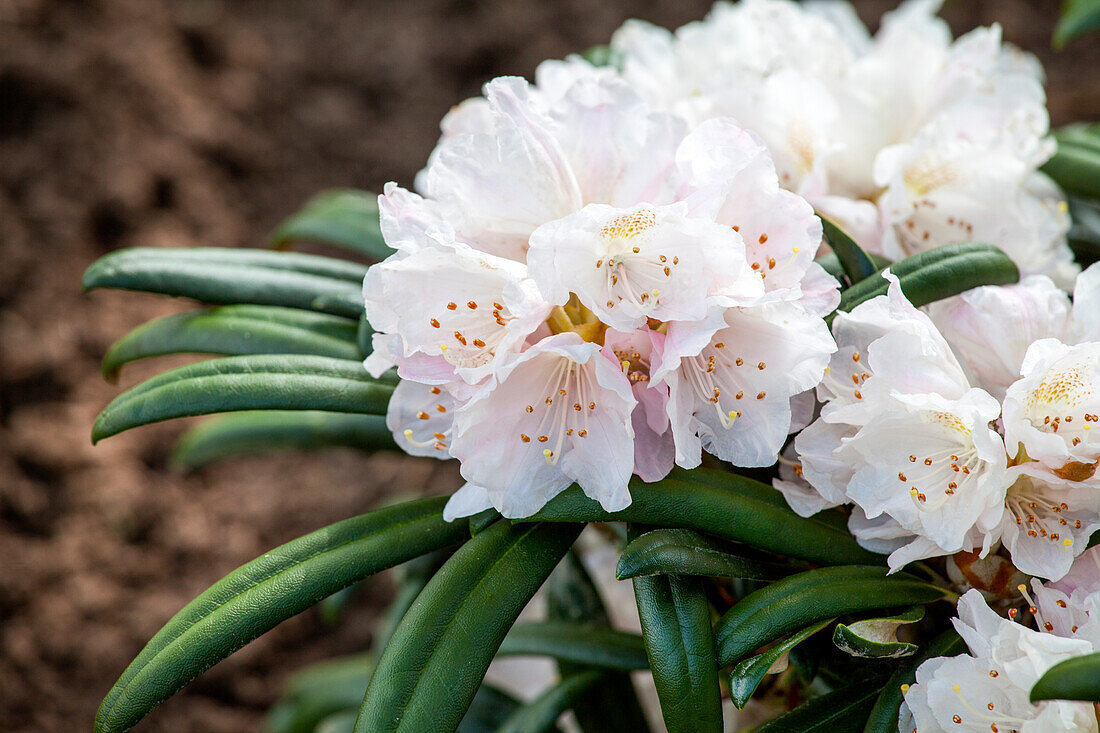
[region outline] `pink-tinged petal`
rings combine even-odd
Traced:
[[[1100,526],[1100,494],[1096,488],[1055,476],[1035,462],[1028,462],[1010,469],[1015,481],[1008,490],[1001,529],[1004,545],[1008,548],[1013,564],[1023,572],[1052,580],[1058,580],[1068,573],[1075,558],[1086,549],[1090,537]]]
[[[451,457],[449,450],[455,410],[455,399],[440,386],[423,384],[403,379],[395,389],[388,406],[386,422],[400,448],[411,455],[447,459]]]
[[[817,263],[813,262],[809,266],[799,285],[800,295],[797,302],[812,314],[824,317],[834,312],[840,302],[840,283]]]
[[[392,248],[401,252],[412,252],[426,247],[451,246],[455,240],[454,228],[446,219],[437,202],[429,200],[389,182],[384,186],[384,192],[378,199],[380,225],[384,240]]]
[[[700,323],[671,323],[654,379],[666,381],[670,388],[669,414],[677,444],[678,464],[688,467],[696,461],[698,439],[708,451],[739,466],[764,466],[773,464],[791,428],[790,397],[817,385],[836,346],[822,320],[792,304],[780,301],[747,308],[734,308],[714,313]]]
[[[529,516],[575,480],[588,495],[606,505],[620,508],[630,501],[626,486],[633,464],[633,433],[630,416],[635,404],[628,380],[615,362],[600,354],[600,346],[582,341],[575,333],[565,333],[545,339],[512,358],[500,372],[498,386],[462,407],[457,413],[452,453],[462,461],[462,474],[467,480],[486,489],[498,510],[508,517]]]
[[[666,411],[668,399],[667,385],[651,383],[650,378],[654,344],[663,342],[664,334],[645,328],[629,333],[608,330],[605,335],[605,354],[612,354],[632,385],[633,394],[638,403],[632,414],[632,424],[634,431],[634,473],[648,483],[666,477],[675,463],[675,448]]]
[[[494,131],[444,138],[433,154],[428,167],[417,180],[425,195],[437,201],[453,222],[460,238],[480,250],[518,261],[524,260],[528,236],[537,226],[580,208],[582,201],[571,167],[553,133],[554,123],[532,97],[529,85],[517,77],[503,77],[486,84],[485,91],[494,125]]]
[[[451,522],[457,519],[471,516],[493,507],[492,502],[486,489],[470,483],[464,483],[450,498],[444,508],[443,516],[445,521]]]
[[[471,385],[480,382],[500,367],[501,362],[509,353],[518,349],[547,316],[551,307],[541,300],[523,265],[482,253],[461,245],[445,249],[424,249],[389,259],[369,269],[365,286],[368,319],[377,330],[401,333],[405,357],[420,355],[439,356],[453,366],[456,376]]]
[[[1042,338],[1060,337],[1066,330],[1069,319],[1070,301],[1066,294],[1045,276],[1030,276],[1015,285],[979,287],[949,299],[932,304],[928,309],[930,317],[969,370],[974,382],[999,399],[1003,399],[1007,388],[1018,378],[1020,368],[1029,345]]]

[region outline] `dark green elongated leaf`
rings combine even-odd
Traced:
[[[818,212],[818,216],[822,223],[824,237],[838,260],[840,265],[850,284],[854,284],[874,274],[879,268],[855,241],[841,228]]]
[[[624,670],[643,670],[649,667],[642,638],[636,634],[580,623],[561,621],[540,622],[516,624],[508,633],[497,652],[498,656],[546,656],[586,666]]]
[[[720,541],[692,531],[683,529],[659,529],[644,533],[624,548],[617,566],[616,575],[620,580],[630,578],[660,574],[676,574],[761,580],[774,580],[792,573],[793,569],[787,566],[733,555]]]
[[[797,645],[826,627],[836,619],[828,618],[797,632],[759,655],[747,658],[736,665],[730,674],[729,685],[731,698],[738,709],[743,709],[764,678],[776,663]]]
[[[824,619],[862,611],[927,603],[942,599],[949,595],[946,591],[905,573],[887,576],[885,568],[874,566],[843,566],[811,570],[784,578],[750,594],[737,603],[720,619],[715,628],[720,666],[735,663],[754,650],[789,633]]]
[[[890,272],[898,277],[904,294],[914,306],[923,306],[983,285],[1001,285],[1015,283],[1019,278],[1018,268],[1002,251],[992,246],[964,243],[943,246],[914,255],[890,266]],[[843,292],[838,311],[850,311],[861,303],[887,293],[888,281],[874,274]]]
[[[197,675],[264,632],[338,590],[369,575],[435,549],[460,542],[469,531],[463,522],[448,523],[441,519],[445,496],[397,505],[334,524],[278,547],[226,576],[185,607],[160,630],[125,671],[103,701],[96,716],[96,733],[126,730]]]
[[[758,728],[755,733],[854,733],[861,730],[876,696],[881,687],[883,676],[871,676],[812,700]]]
[[[260,250],[209,248],[131,248],[110,253],[93,263],[84,274],[83,289],[108,288],[142,291],[189,298],[212,304],[251,304],[281,306],[320,311],[356,319],[364,313],[361,292],[365,266],[330,258],[301,254]]]
[[[829,253],[816,258],[815,262],[823,268],[830,275],[839,281],[843,282],[844,270],[839,260],[835,254]],[[891,260],[880,255],[872,253],[865,253],[874,265],[876,271],[883,269],[891,264]]]
[[[495,733],[514,712],[519,709],[521,703],[509,694],[498,689],[488,684],[482,684],[478,689],[469,707],[458,728],[456,733]],[[557,733],[558,729],[554,727],[550,729]]]
[[[673,479],[687,481],[741,494],[761,503],[789,511],[789,506],[781,493],[769,485],[731,472],[701,467],[690,470],[675,467],[669,475]],[[849,534],[846,515],[839,511],[827,510],[806,518],[810,522],[818,524],[845,534]]]
[[[629,675],[624,672],[607,671],[600,685],[574,703],[573,711],[581,730],[587,733],[637,733],[650,730]],[[550,620],[578,623],[601,629],[610,628],[610,620],[598,590],[575,551],[571,550],[553,571],[546,584],[547,612]],[[591,668],[560,658],[557,662],[560,676],[564,678]]]
[[[1054,131],[1053,137],[1059,145],[1069,144],[1083,147],[1094,150],[1100,151],[1100,123],[1072,123]]]
[[[312,733],[349,733],[352,731],[356,714],[354,710],[345,710],[329,715],[317,724]]]
[[[383,416],[303,410],[297,411],[262,410],[239,412],[211,418],[185,434],[175,448],[170,460],[175,469],[188,471],[227,457],[283,449],[310,450],[334,447],[348,447],[369,451],[395,448],[396,444]]]
[[[269,711],[265,723],[265,730],[269,733],[313,733],[319,723],[334,714],[349,711],[354,715],[364,692],[373,660],[371,654],[358,654],[314,665],[295,674],[289,681],[283,698]]]
[[[398,578],[398,593],[376,625],[371,652],[353,655],[313,665],[295,674],[289,682],[283,697],[269,712],[266,728],[269,733],[312,733],[323,720],[337,712],[349,712],[352,718],[346,724],[350,731],[375,663],[375,658],[415,599],[434,573],[454,551],[449,547],[413,559],[395,568],[394,573]],[[473,714],[479,696],[492,695],[483,687],[470,710]]]
[[[1053,41],[1055,48],[1060,49],[1073,40],[1088,33],[1100,30],[1100,0],[1066,0],[1059,20],[1054,32]]]
[[[1100,702],[1100,651],[1066,660],[1052,667],[1036,682],[1031,691],[1030,698],[1032,702],[1057,699]]]
[[[633,583],[646,651],[661,705],[663,717],[669,733],[701,733],[722,731],[721,701],[710,609],[699,578],[670,575],[633,578]]]
[[[225,266],[254,268],[266,270],[294,272],[341,280],[353,284],[361,285],[367,270],[366,265],[329,257],[298,253],[278,252],[263,249],[212,247],[167,248],[155,247],[133,247],[114,251],[102,257],[90,266],[85,275],[86,280],[119,277],[131,267],[137,267],[141,270],[156,262],[190,264],[204,266],[212,270]],[[100,287],[104,285],[97,284],[85,287]]]
[[[289,683],[286,696],[270,710],[265,723],[266,733],[320,733],[324,726],[352,731],[373,662],[371,655],[362,654],[313,665],[294,676]],[[470,707],[459,726],[458,733],[493,733],[520,705],[513,697],[487,684],[483,684],[475,695]]]
[[[354,360],[363,359],[356,340],[356,325],[344,318],[294,309],[268,306],[238,305],[172,315],[155,320],[138,327],[113,345],[104,357],[102,368],[105,376],[111,380],[124,364],[149,357],[179,353],[198,353],[228,355],[269,354],[304,354]]]
[[[96,419],[92,435],[94,442],[135,427],[178,417],[248,410],[309,410],[384,415],[394,386],[371,378],[358,361],[299,355],[253,355],[211,360],[188,365],[158,375],[117,396]]]
[[[530,703],[516,710],[500,727],[498,733],[542,733],[554,729],[556,721],[560,715],[571,708],[602,680],[603,673],[593,670],[571,675],[552,687]]]
[[[445,563],[420,594],[383,651],[366,692],[356,724],[357,732],[448,730],[456,729],[509,627],[579,534],[580,525],[527,524],[515,525],[499,522],[470,539]]]
[[[476,535],[501,518],[501,514],[494,509],[490,508],[471,516],[469,520],[470,526],[471,536]]]
[[[357,342],[360,352],[363,357],[370,355],[373,351],[373,336],[374,332],[364,314],[359,320],[356,334]]]
[[[916,670],[923,662],[935,657],[946,656],[955,656],[966,651],[966,646],[962,639],[953,629],[949,629],[934,639],[921,649],[918,655],[910,660],[890,677],[877,698],[863,729],[865,733],[898,733],[899,709],[903,699],[902,687],[914,683]]]
[[[271,246],[282,247],[296,240],[314,241],[338,246],[365,255],[375,261],[384,259],[394,252],[385,242],[380,229],[377,195],[353,189],[338,189],[321,192],[312,198],[297,212],[281,223],[270,236]]]
[[[1063,136],[1058,142],[1058,146],[1054,156],[1043,165],[1041,170],[1048,175],[1066,192],[1092,199],[1100,198],[1100,142],[1093,146],[1090,142]]]
[[[864,658],[899,658],[914,654],[918,649],[917,645],[898,641],[895,634],[899,626],[920,621],[924,616],[924,607],[916,606],[890,617],[866,619],[847,624],[838,624],[834,631],[833,642],[836,647],[852,656]]]
[[[629,484],[633,502],[623,511],[608,513],[575,486],[559,494],[531,519],[543,521],[590,522],[623,521],[641,524],[696,530],[779,554],[826,564],[864,563],[883,562],[881,557],[860,547],[848,532],[819,521],[800,517],[788,508],[761,497],[761,491],[778,494],[769,487],[749,479],[731,474],[727,486],[721,487],[686,481],[671,477],[650,484],[635,479]]]

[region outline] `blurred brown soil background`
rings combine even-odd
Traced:
[[[119,390],[171,364],[166,360],[129,367],[116,387],[102,381],[97,364],[110,342],[147,319],[188,307],[169,298],[113,292],[79,293],[80,274],[97,256],[125,246],[263,246],[265,234],[314,191],[347,185],[377,190],[391,178],[408,185],[436,141],[438,121],[451,105],[478,92],[480,83],[499,74],[531,75],[538,61],[600,44],[628,16],[674,26],[702,16],[710,2],[564,0],[407,0],[403,2],[320,0],[0,0],[0,728],[13,731],[88,731],[99,700],[140,647],[174,612],[220,576],[276,545],[405,493],[444,493],[459,485],[455,467],[388,454],[365,457],[348,451],[241,458],[184,477],[169,472],[166,457],[184,425],[177,422],[124,434],[92,448],[88,435],[95,413]],[[138,727],[145,731],[255,731],[288,674],[313,661],[364,648],[390,591],[386,579],[375,579],[354,599],[340,623],[328,629],[314,610],[293,619],[205,674]],[[1053,120],[1100,119],[1100,43],[1095,36],[1054,55],[1048,41],[1058,2],[956,2],[944,12],[958,31],[999,19],[1009,39],[1039,55],[1047,66]],[[865,20],[874,23],[890,2],[857,2]]]

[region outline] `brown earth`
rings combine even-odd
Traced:
[[[0,726],[9,731],[87,730],[99,700],[146,639],[183,604],[223,574],[281,542],[370,508],[395,493],[447,492],[458,484],[453,467],[386,454],[275,455],[234,460],[187,477],[168,472],[166,458],[182,423],[138,430],[92,447],[87,437],[94,415],[119,389],[100,379],[97,362],[110,342],[149,317],[183,309],[187,304],[136,294],[79,292],[80,272],[97,256],[123,246],[262,246],[265,233],[313,191],[346,184],[375,190],[391,178],[408,184],[431,150],[442,113],[493,75],[531,74],[537,62],[602,42],[631,15],[674,26],[702,15],[709,3],[576,0],[437,0],[381,2],[262,0],[0,0],[0,509]],[[256,729],[287,674],[309,662],[364,647],[390,587],[377,579],[355,598],[341,622],[329,629],[314,611],[293,619],[202,676],[138,728],[147,731],[235,731]],[[1100,45],[1094,36],[1055,56],[1047,43],[1057,2],[951,2],[946,13],[959,30],[1000,19],[1009,39],[1039,54],[1047,64],[1054,122],[1100,118]],[[121,376],[124,387],[168,365],[165,361],[130,368]],[[890,2],[859,2],[870,21]]]

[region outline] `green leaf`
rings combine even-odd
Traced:
[[[628,673],[607,671],[600,685],[574,704],[573,712],[582,731],[589,733],[636,733],[649,730],[647,721]],[[546,585],[547,613],[550,620],[580,623],[596,628],[610,628],[610,619],[596,587],[574,549],[569,551],[550,576]],[[592,668],[559,658],[557,666],[563,678]]]
[[[206,669],[286,619],[302,611],[340,589],[374,573],[430,551],[461,541],[469,532],[464,522],[446,523],[441,516],[446,497],[408,502],[340,522],[280,546],[224,577],[174,616],[153,638],[120,677],[99,708],[94,728],[99,733],[128,730],[154,708]]]
[[[520,708],[520,702],[510,695],[488,684],[482,684],[478,689],[466,713],[458,727],[457,733],[495,733],[514,712]],[[557,731],[556,727],[550,730]]]
[[[302,240],[313,241],[339,246],[378,261],[386,258],[395,251],[385,243],[380,227],[377,195],[353,189],[335,189],[320,193],[306,202],[302,209],[281,223],[270,236],[270,244],[275,247],[283,247],[294,241]]]
[[[364,697],[356,725],[357,732],[455,730],[509,627],[579,534],[580,525],[527,524],[515,525],[499,522],[470,539],[440,569],[417,598],[384,649]]]
[[[570,709],[602,681],[603,673],[592,670],[571,675],[549,689],[529,704],[518,709],[504,723],[499,729],[497,733],[541,733],[555,729],[555,722],[561,714]]]
[[[373,662],[369,654],[361,654],[311,666],[292,677],[285,697],[269,711],[264,729],[268,733],[318,733],[327,727],[347,731],[353,730],[355,720]],[[483,684],[475,695],[470,707],[458,728],[458,733],[493,733],[520,705],[513,697],[487,684]]]
[[[1100,151],[1100,123],[1083,123],[1079,122],[1067,125],[1054,131],[1053,135],[1058,145],[1069,144],[1076,145],[1095,150]]]
[[[332,714],[320,721],[312,732],[314,733],[351,733],[353,728],[356,715],[355,710],[345,711],[347,710]]]
[[[262,410],[239,412],[211,418],[186,433],[175,447],[170,462],[176,470],[189,471],[227,457],[280,450],[313,450],[334,447],[348,447],[366,451],[392,449],[397,446],[383,416],[302,410],[298,411]]]
[[[597,45],[589,48],[580,55],[592,65],[599,67],[618,67],[621,62],[620,54],[616,53],[609,45]]]
[[[312,733],[323,720],[335,714],[345,711],[351,711],[353,716],[362,697],[373,662],[371,654],[359,654],[313,665],[297,673],[289,680],[283,697],[268,713],[264,728],[267,733]]]
[[[869,676],[852,684],[811,700],[758,728],[755,733],[854,733],[862,728],[876,695],[881,688],[882,676]]]
[[[516,624],[508,633],[497,652],[497,656],[546,656],[586,666],[624,670],[643,670],[649,668],[642,638],[636,634],[580,623],[561,621],[540,622]]]
[[[830,275],[835,279],[843,283],[844,274],[844,270],[837,256],[833,253],[829,253],[816,258],[815,262],[823,268]],[[892,264],[890,259],[873,253],[865,253],[874,265],[876,272]]]
[[[825,564],[882,563],[882,557],[860,547],[846,529],[816,518],[802,518],[786,507],[781,496],[770,487],[742,476],[726,473],[723,487],[680,479],[679,474],[653,483],[632,480],[630,486],[633,501],[625,510],[608,513],[574,485],[553,499],[531,519],[542,521],[590,522],[624,521],[641,524],[688,529],[707,533],[779,554]]]
[[[1065,660],[1052,667],[1036,682],[1031,691],[1030,698],[1032,702],[1055,699],[1100,702],[1100,651]]]
[[[645,645],[668,733],[722,732],[721,700],[710,609],[699,578],[670,575],[634,578],[633,583]]]
[[[781,659],[797,645],[820,631],[833,622],[836,618],[828,618],[797,632],[759,655],[747,658],[736,665],[730,675],[729,686],[731,698],[738,709],[743,709],[764,678]]]
[[[179,417],[248,410],[309,410],[384,415],[394,386],[371,378],[358,361],[299,355],[253,355],[203,361],[164,372],[119,395],[101,413],[94,424],[92,436],[94,442],[138,426]]]
[[[915,683],[915,671],[923,662],[936,657],[956,656],[966,651],[966,646],[962,639],[953,629],[949,629],[934,639],[921,649],[920,653],[895,672],[889,679],[883,688],[874,705],[863,729],[864,733],[898,733],[899,709],[903,699],[902,687]]]
[[[363,357],[370,355],[373,351],[373,335],[375,333],[364,314],[359,320],[356,334],[357,342],[360,352]]]
[[[1055,48],[1060,49],[1073,40],[1088,33],[1100,30],[1100,0],[1065,0],[1062,13],[1054,32],[1053,41]]]
[[[733,555],[723,543],[692,531],[683,529],[659,529],[644,533],[624,548],[618,563],[616,574],[619,580],[658,574],[675,574],[748,579],[769,581],[791,574],[792,567]]]
[[[824,619],[868,610],[928,603],[946,598],[946,591],[905,573],[898,573],[888,576],[885,568],[874,566],[842,566],[811,570],[787,577],[750,594],[739,601],[720,619],[715,628],[719,663],[723,666],[735,663],[756,649],[787,634]]]
[[[1057,149],[1053,157],[1042,166],[1041,170],[1048,175],[1066,192],[1092,199],[1100,198],[1100,150],[1083,141],[1063,138],[1059,140]]]
[[[321,311],[345,317],[358,318],[363,314],[362,283],[366,270],[363,265],[312,255],[261,250],[218,248],[131,248],[110,253],[93,263],[84,274],[83,289],[108,288],[142,291],[189,298],[212,304],[246,304],[269,305]]]
[[[837,259],[850,284],[854,284],[874,274],[879,268],[851,237],[837,225],[818,212],[818,216],[822,223],[824,237]]]
[[[962,243],[938,247],[912,256],[890,265],[890,272],[898,277],[904,294],[913,305],[919,307],[985,285],[1002,285],[1018,282],[1019,273],[1015,263],[996,247],[971,243]],[[873,275],[845,290],[842,294],[838,311],[850,311],[861,303],[880,295],[885,295],[889,284],[885,278]]]
[[[471,516],[469,520],[471,536],[476,535],[503,517],[494,508],[490,508]]]
[[[839,649],[854,657],[867,658],[898,658],[912,655],[918,650],[917,645],[898,641],[896,633],[900,626],[920,621],[924,616],[924,606],[916,606],[893,616],[882,618],[865,619],[849,624],[838,624],[833,635],[833,643]]]
[[[172,315],[155,320],[138,327],[113,345],[104,357],[102,367],[105,377],[112,380],[124,364],[149,357],[180,353],[197,353],[227,355],[273,354],[304,354],[352,360],[363,359],[356,340],[356,325],[344,318],[288,308],[266,306],[238,305]]]

